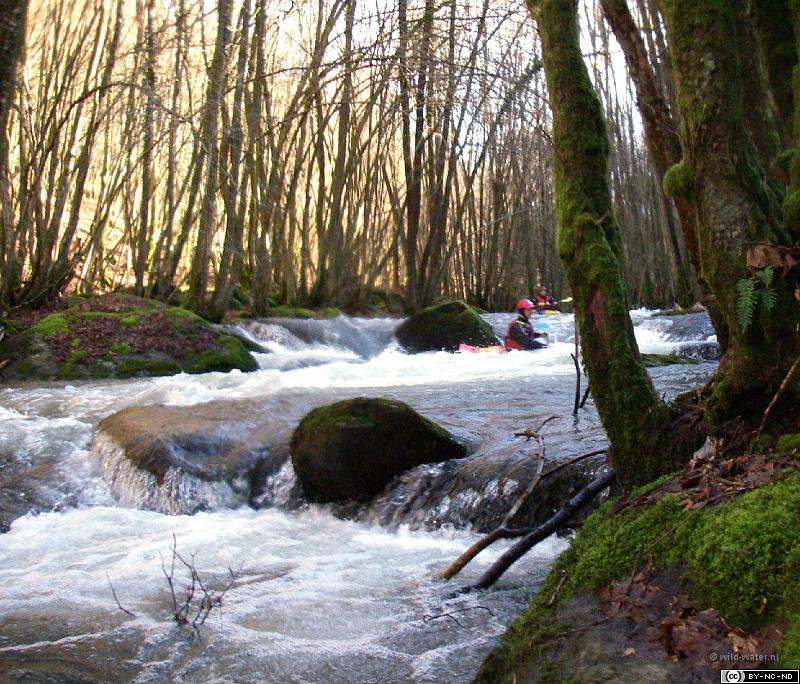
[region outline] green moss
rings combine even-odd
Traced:
[[[137,327],[140,323],[141,318],[139,313],[133,312],[123,316],[119,320],[120,324],[127,327]]]
[[[678,497],[670,495],[662,498],[655,505],[626,511],[614,516],[609,516],[605,508],[589,517],[571,547],[560,558],[556,565],[567,571],[568,577],[562,589],[562,598],[567,598],[580,589],[595,589],[606,585],[615,579],[628,576],[638,567],[643,567],[649,560],[655,569],[662,569],[678,562],[682,552],[682,541],[697,515],[684,511]]]
[[[68,358],[58,369],[56,374],[59,380],[70,380],[81,379],[89,377],[90,373],[86,367],[81,361],[87,356],[87,352],[75,349],[71,352]]]
[[[176,361],[169,359],[150,359],[136,358],[126,360],[122,362],[116,367],[115,376],[121,379],[135,377],[149,377],[175,375],[181,372],[181,368]]]
[[[800,589],[791,556],[800,551],[800,478],[795,477],[742,495],[730,504],[706,510],[694,533],[687,553],[688,571],[700,598],[707,604],[718,608],[729,623],[750,630],[776,616],[788,586]]]
[[[171,317],[199,321],[203,321],[203,319],[195,313],[187,309],[180,307],[169,307],[163,311],[163,315]]]
[[[130,345],[126,343],[113,343],[109,348],[109,353],[114,355],[125,354],[130,353]]]
[[[313,319],[317,317],[314,311],[305,308],[282,305],[276,305],[278,306],[270,307],[270,317],[309,319]]]
[[[55,334],[66,333],[69,329],[69,323],[66,315],[61,312],[56,314],[50,314],[32,326],[26,331],[28,335],[41,337],[45,338]]]
[[[668,365],[693,365],[699,363],[699,361],[692,358],[679,356],[674,354],[641,354],[642,360],[646,368],[647,367],[660,367]]]
[[[800,449],[800,433],[795,433],[791,434],[786,434],[781,436],[778,441],[776,447],[776,451],[782,453],[788,453]]]
[[[666,195],[670,197],[678,197],[688,200],[692,200],[694,189],[694,179],[689,165],[683,160],[666,170],[663,181],[663,188]]]
[[[73,338],[71,341],[71,347],[76,348],[80,347],[81,343],[81,342],[80,338]]]
[[[246,372],[257,370],[258,365],[253,357],[245,348],[239,339],[226,335],[221,335],[218,341],[218,349],[205,351],[185,357],[181,363],[181,369],[188,373],[225,372],[236,369]]]
[[[781,641],[776,648],[780,658],[780,664],[782,668],[789,668],[796,669],[800,668],[800,611],[794,613]]]
[[[0,329],[4,329],[3,330],[6,336],[12,336],[18,334],[21,330],[17,324],[12,321],[6,319],[0,318]]]

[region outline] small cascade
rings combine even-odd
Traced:
[[[93,440],[92,451],[98,461],[102,476],[110,488],[117,502],[123,506],[154,511],[170,515],[194,514],[200,511],[207,511],[238,507],[248,502],[251,484],[244,477],[228,481],[208,481],[189,474],[178,468],[168,468],[162,478],[134,466],[126,456],[125,451],[106,435],[98,433]]]
[[[350,353],[361,359],[370,359],[381,353],[393,342],[395,329],[399,323],[397,319],[381,318],[374,319],[339,316],[332,319],[305,319],[275,318],[241,321],[238,326],[255,341],[269,348],[269,343],[294,351],[312,348],[327,348]]]

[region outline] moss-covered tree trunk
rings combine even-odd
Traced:
[[[559,254],[564,264],[573,293],[576,321],[580,331],[584,357],[598,411],[612,446],[609,456],[623,482],[628,485],[651,480],[672,466],[659,447],[664,437],[668,419],[667,409],[660,402],[641,360],[628,311],[628,303],[622,277],[622,247],[607,182],[608,141],[600,103],[592,87],[581,53],[575,0],[529,0],[529,7],[538,25],[553,120],[554,172]]]
[[[782,195],[767,173],[768,159],[760,156],[753,138],[751,96],[743,70],[753,70],[752,42],[738,39],[751,34],[752,27],[747,24],[743,0],[664,0],[664,11],[683,127],[684,160],[668,174],[683,195],[691,198],[698,215],[698,233],[703,279],[710,287],[729,334],[728,347],[720,365],[707,407],[706,420],[716,430],[742,415],[758,418],[777,390],[798,353],[797,323],[800,312],[794,293],[797,281],[790,272],[777,268],[774,281],[768,288],[754,280],[756,290],[770,289],[776,300],[771,309],[755,299],[755,320],[748,326],[743,325],[737,283],[754,275],[747,267],[747,251],[759,241],[788,245],[793,241],[792,230],[783,224]],[[792,402],[791,386],[784,400]]]

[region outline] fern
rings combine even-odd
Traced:
[[[756,305],[760,302],[764,309],[768,312],[773,309],[777,300],[777,293],[771,288],[774,277],[774,269],[768,266],[757,272],[753,278],[740,279],[736,284],[737,296],[736,309],[737,319],[742,331],[746,332],[752,322]]]
[[[755,289],[755,281],[748,278],[739,280],[736,284],[737,296],[736,308],[737,320],[744,333],[752,322],[754,312],[757,301],[757,295]]]
[[[767,311],[771,311],[775,304],[777,299],[777,295],[775,291],[771,289],[763,289],[759,291],[761,296],[761,301],[764,307]]]
[[[763,269],[757,272],[756,274],[759,279],[766,289],[770,289],[774,276],[774,271],[772,267],[768,266]]]

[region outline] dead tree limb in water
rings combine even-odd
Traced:
[[[525,528],[511,529],[508,525],[516,512],[513,508],[506,516],[500,526],[480,539],[467,550],[447,568],[437,576],[442,579],[449,580],[457,574],[473,559],[482,551],[498,540],[505,539],[519,538],[531,532],[533,528]],[[549,476],[567,467],[587,458],[605,453],[605,448],[580,455],[561,463],[550,470],[537,477],[536,482]],[[529,486],[530,491],[533,491],[533,487]]]
[[[541,479],[543,470],[545,449],[543,439],[540,432],[547,423],[557,417],[550,416],[540,424],[535,431],[526,431],[514,433],[515,436],[525,436],[528,442],[534,436],[538,442],[536,469],[534,476],[526,488],[506,514],[501,523],[494,531],[483,537],[470,547],[449,566],[439,574],[440,578],[447,580],[459,573],[469,562],[483,550],[499,539],[508,537],[514,531],[509,529],[510,523],[521,507],[530,496]]]
[[[509,568],[536,544],[549,536],[565,524],[570,517],[583,508],[612,483],[616,475],[614,470],[610,469],[603,474],[599,476],[572,498],[556,513],[544,523],[529,532],[511,547],[496,561],[490,567],[475,584],[465,586],[453,594],[453,596],[491,587]]]

